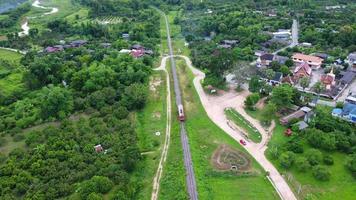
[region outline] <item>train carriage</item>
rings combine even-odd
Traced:
[[[181,121],[185,121],[185,117],[184,112],[183,105],[179,104],[181,105],[178,105],[178,119]]]

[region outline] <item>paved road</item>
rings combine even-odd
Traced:
[[[201,102],[209,117],[214,123],[222,129],[234,139],[238,142],[244,138],[241,133],[235,130],[227,124],[227,119],[224,113],[225,108],[230,107],[238,108],[239,104],[243,105],[243,98],[239,95],[228,93],[224,96],[216,98],[206,95],[200,82],[205,78],[205,74],[199,70],[193,67],[191,62],[189,58],[185,56],[178,56],[184,58],[188,66],[192,71],[195,77],[193,81],[196,90],[200,98]],[[264,153],[267,148],[266,146],[268,139],[269,135],[261,129],[263,128],[256,124],[256,128],[261,132],[262,136],[262,142],[258,144],[252,142],[246,141],[246,146],[243,146],[255,159],[265,170],[269,172],[269,178],[273,186],[276,190],[280,197],[284,200],[296,200],[296,197],[283,177],[266,157]],[[249,121],[253,121],[247,114],[243,116]]]
[[[166,69],[166,65],[168,57],[164,57],[161,62],[161,63],[160,67],[155,69],[156,70],[162,70],[164,71],[166,75],[167,91],[167,95],[166,99],[167,103],[167,111],[166,130],[165,141],[163,146],[163,150],[162,150],[160,159],[158,167],[155,175],[153,179],[153,187],[151,195],[151,200],[157,200],[158,198],[159,190],[160,186],[160,182],[163,172],[163,167],[167,157],[168,151],[170,144],[171,123],[171,104],[170,83],[170,79],[168,71]]]
[[[277,54],[277,53],[282,51],[288,48],[292,48],[298,45],[299,44],[298,39],[299,41],[298,36],[298,31],[299,33],[298,25],[298,21],[295,19],[293,19],[292,29],[291,32],[292,36],[292,40],[291,44],[280,49],[274,52],[273,54]]]
[[[189,143],[186,131],[184,122],[180,122],[180,129],[181,141],[183,149],[184,165],[185,165],[186,173],[187,191],[188,189],[189,196],[191,200],[197,200],[198,196],[195,177],[194,173],[192,160],[190,150]],[[179,85],[178,74],[177,76],[175,61],[173,55],[173,51],[171,39],[170,34],[170,30],[168,20],[166,15],[161,10],[160,13],[164,16],[166,25],[167,39],[167,43],[168,43],[171,66],[172,73],[174,84],[174,88],[176,99],[176,104],[177,106],[183,104],[182,101],[180,89]]]

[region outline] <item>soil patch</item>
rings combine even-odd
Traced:
[[[212,159],[211,161],[215,169],[223,171],[247,172],[251,171],[251,161],[248,157],[248,155],[238,150],[232,148],[225,144],[222,144],[217,148],[213,154]]]
[[[155,92],[156,92],[158,86],[160,86],[162,81],[160,77],[155,77],[152,79],[151,80],[149,85],[150,91]]]

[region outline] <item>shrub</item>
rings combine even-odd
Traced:
[[[250,95],[246,98],[246,99],[244,103],[247,109],[251,110],[255,110],[256,109],[255,106],[258,101],[259,101],[260,97],[258,93],[254,93]]]
[[[305,157],[300,157],[296,159],[295,163],[297,170],[301,172],[305,172],[306,170],[310,168],[310,165],[308,161]]]
[[[315,149],[310,149],[310,150],[306,152],[306,156],[308,161],[312,166],[317,165],[321,162],[322,158],[322,154],[319,150]]]
[[[287,144],[286,142],[286,149],[289,151],[291,151],[295,153],[303,153],[304,151],[300,140],[294,140],[296,139],[289,141],[288,142]]]
[[[327,165],[333,165],[334,164],[334,160],[333,160],[332,156],[328,155],[325,155],[323,159],[323,162]]]
[[[283,168],[287,169],[291,167],[293,164],[295,160],[295,154],[293,152],[289,151],[282,153],[280,159],[280,164]]]
[[[349,158],[347,162],[346,166],[350,172],[351,172],[355,179],[356,177],[356,154],[352,154]]]
[[[312,173],[314,177],[318,180],[324,181],[328,181],[329,180],[331,175],[329,171],[328,171],[326,167],[318,165],[317,165],[313,167]]]

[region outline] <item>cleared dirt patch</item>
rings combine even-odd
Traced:
[[[246,154],[238,150],[232,148],[227,145],[223,144],[217,148],[213,154],[212,159],[211,161],[215,169],[223,171],[248,172],[251,171],[251,161]]]
[[[149,86],[150,87],[150,91],[155,92],[156,92],[157,88],[161,85],[162,81],[160,77],[153,77],[155,78],[151,78]]]

